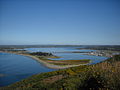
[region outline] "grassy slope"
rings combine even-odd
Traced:
[[[30,89],[41,90],[89,90],[90,88],[94,88],[94,90],[98,90],[96,89],[101,88],[105,90],[107,89],[110,90],[119,90],[120,80],[119,75],[120,77],[120,55],[117,55],[101,63],[95,65],[87,66],[82,66],[74,67],[66,69],[56,71],[45,73],[34,75],[33,76],[29,78],[16,83],[6,87],[0,88],[5,90],[9,89],[26,90],[32,90]]]

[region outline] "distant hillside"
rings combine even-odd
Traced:
[[[45,73],[34,75],[26,79],[16,83],[8,86],[6,87],[1,88],[1,90],[13,90],[11,89],[18,90],[119,90],[120,82],[120,55],[117,55],[113,57],[95,65],[86,66],[88,65],[82,66],[74,67],[66,69],[64,69],[56,71]]]

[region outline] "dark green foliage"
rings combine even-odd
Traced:
[[[85,49],[89,49],[100,50],[105,50],[116,51],[120,51],[120,45],[89,45],[85,47]],[[79,48],[77,49],[82,49],[80,48]]]
[[[53,56],[53,54],[52,53],[40,52],[34,52],[29,54],[31,54],[31,55],[44,56]]]
[[[113,63],[111,62],[115,62],[120,61],[120,55],[115,55],[114,57],[107,60],[107,61]]]

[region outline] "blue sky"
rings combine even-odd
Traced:
[[[21,44],[67,44],[88,45],[120,45],[120,1],[118,0],[0,0],[0,44],[3,45],[8,44],[6,45],[12,44],[16,45]]]

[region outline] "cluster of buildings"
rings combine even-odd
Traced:
[[[120,53],[119,52],[115,53],[102,51],[93,51],[95,52],[90,52],[86,53],[86,55],[90,55],[99,56],[112,57],[114,55],[119,55]]]

